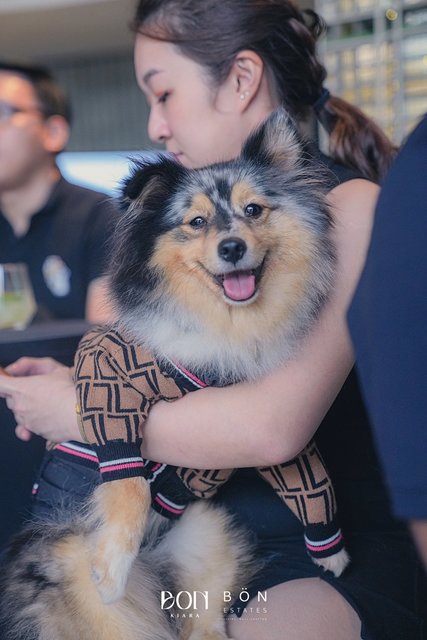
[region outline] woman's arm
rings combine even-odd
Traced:
[[[152,410],[144,430],[144,455],[151,459],[181,466],[200,468],[225,468],[269,465],[292,459],[311,438],[341,387],[353,363],[353,356],[345,319],[346,310],[363,264],[370,234],[372,219],[378,188],[365,180],[353,180],[334,189],[330,196],[336,215],[335,237],[338,254],[337,276],[333,294],[316,326],[293,361],[256,383],[240,384],[222,389],[213,388],[197,391],[174,403],[159,402]],[[39,361],[24,359],[7,369],[14,375],[32,377],[14,379],[5,377],[0,378],[0,396],[5,397],[18,422],[17,436],[27,439],[29,430],[57,442],[68,439],[81,440],[75,413],[75,393],[69,372],[63,367],[41,366]]]
[[[362,180],[353,180],[337,187],[329,194],[335,215],[335,239],[338,255],[336,280],[332,296],[325,307],[317,324],[294,359],[285,366],[255,383],[240,384],[222,389],[210,388],[190,394],[176,403],[159,403],[152,410],[145,426],[143,452],[146,457],[177,465],[200,468],[219,468],[272,465],[294,458],[310,440],[343,384],[353,364],[353,355],[346,323],[346,311],[363,264],[367,249],[378,188],[372,183]]]

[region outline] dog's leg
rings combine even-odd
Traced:
[[[337,578],[343,572],[350,560],[349,556],[344,547],[343,539],[337,519],[337,511],[335,494],[330,478],[315,442],[311,441],[303,451],[292,461],[271,467],[257,468],[258,472],[274,489],[277,494],[299,519],[305,528],[305,542],[307,549],[314,563],[333,572]]]
[[[202,470],[179,467],[176,472],[178,476],[185,486],[197,497],[203,499],[209,499],[216,495],[218,489],[226,483],[234,473],[235,469],[207,470]]]
[[[104,603],[111,603],[120,599],[124,594],[130,570],[135,558],[138,553],[144,532],[151,501],[149,485],[144,478],[136,477],[117,480],[105,483],[95,489],[89,508],[90,518],[94,518],[95,524],[94,532],[90,534],[90,543],[93,550],[92,563],[92,576],[102,599]]]

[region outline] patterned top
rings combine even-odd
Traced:
[[[206,383],[176,363],[166,360],[158,361],[145,349],[115,329],[97,328],[86,334],[80,344],[76,355],[74,377],[77,394],[81,432],[89,447],[76,442],[66,442],[55,446],[58,455],[72,458],[81,464],[99,469],[103,481],[140,476],[145,477],[150,485],[153,507],[162,514],[172,518],[180,516],[190,501],[200,498],[210,498],[230,477],[235,470],[206,470],[188,469],[150,461],[141,457],[142,427],[152,406],[159,400],[173,401],[182,397],[188,392],[206,387]],[[341,532],[336,519],[336,503],[332,484],[315,443],[311,442],[294,460],[273,467],[257,468],[258,472],[304,525],[306,546],[310,554],[319,557],[330,555],[340,549],[343,544]]]
[[[144,459],[141,455],[142,426],[152,406],[159,400],[174,401],[189,392],[207,386],[198,378],[172,362],[159,363],[149,352],[127,339],[116,330],[95,328],[84,336],[80,343],[75,360],[74,380],[77,394],[77,411],[82,435],[90,447],[74,442],[65,442],[54,446],[58,453],[67,457],[72,456],[81,464],[100,470],[103,482],[129,477],[143,476],[150,482],[153,499],[153,506],[170,517],[179,517],[190,501],[197,499],[196,495],[186,487],[176,474],[176,467]]]
[[[139,475],[146,475],[144,462],[140,452],[142,441],[141,428],[152,406],[160,400],[173,401],[180,398],[188,392],[206,385],[195,378],[186,377],[175,365],[164,366],[154,359],[153,355],[134,343],[127,340],[116,330],[95,330],[87,333],[81,342],[76,355],[74,377],[78,401],[82,433],[95,450],[100,461],[100,468],[104,480],[108,480]]]

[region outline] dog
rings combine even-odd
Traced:
[[[150,572],[140,566],[144,555],[152,559],[167,546],[166,558],[176,575],[176,587],[192,592],[221,585],[231,591],[253,572],[248,544],[223,511],[193,500],[212,496],[234,470],[208,471],[170,467],[141,458],[142,425],[152,405],[160,399],[172,401],[190,391],[210,385],[222,386],[245,380],[254,380],[292,359],[306,333],[312,328],[330,292],[335,265],[331,217],[326,198],[327,180],[309,144],[302,139],[287,114],[279,108],[248,138],[238,159],[191,170],[164,156],[154,163],[139,163],[124,185],[122,199],[125,212],[116,233],[110,273],[112,290],[119,320],[115,327],[92,331],[82,341],[76,356],[75,376],[81,432],[90,449],[63,442],[60,452],[83,459],[94,457],[104,482],[97,488],[81,523],[52,534],[51,540],[22,544],[13,568],[29,566],[32,553],[39,559],[50,546],[52,559],[35,563],[38,582],[48,586],[26,604],[18,607],[11,637],[66,640],[78,617],[80,638],[109,638],[108,629],[115,629],[115,639],[179,637],[216,640],[227,638],[219,600],[208,615],[161,635],[162,623],[150,622],[148,633],[143,612],[134,611],[135,588]],[[340,576],[349,561],[337,521],[334,491],[314,441],[294,461],[257,470],[304,524],[307,549],[316,563]],[[151,506],[161,514],[178,520],[156,547],[142,545],[153,517]],[[212,547],[194,544],[194,534],[213,538]],[[22,635],[22,624],[40,629],[39,635]],[[131,617],[136,617],[137,631],[124,632]],[[7,586],[9,601],[19,602],[16,589]],[[12,574],[10,584],[23,582],[24,569],[18,578]],[[107,630],[100,635],[98,621],[107,621]],[[63,601],[74,602],[64,617]],[[36,602],[46,613],[35,614]],[[138,602],[151,598],[143,593]]]

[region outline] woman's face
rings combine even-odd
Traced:
[[[209,85],[209,78],[202,67],[183,54],[171,43],[154,39],[138,33],[135,46],[135,66],[138,84],[146,96],[150,109],[148,128],[148,135],[153,142],[162,143],[185,167],[196,168],[218,161],[232,159],[239,154],[243,142],[249,132],[245,119],[241,117],[241,112],[236,106],[235,87],[229,79],[217,89]]]

